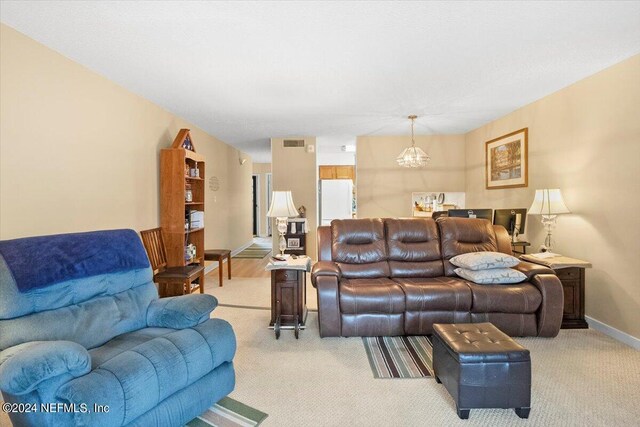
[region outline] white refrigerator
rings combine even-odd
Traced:
[[[320,180],[320,225],[329,225],[333,219],[347,219],[352,218],[353,200],[353,182],[349,179],[339,179],[335,180]]]

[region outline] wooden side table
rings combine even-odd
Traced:
[[[543,259],[536,258],[531,255],[524,255],[519,258],[525,261],[543,265],[553,269],[562,283],[564,296],[564,306],[563,319],[561,329],[588,329],[588,324],[585,319],[585,269],[591,267],[591,263],[581,260],[561,256]]]
[[[584,317],[585,315],[585,268],[579,267],[567,267],[565,268],[553,269],[562,283],[564,294],[564,309],[561,329],[587,329],[588,325]]]
[[[524,241],[519,241],[513,242],[512,240],[511,244],[512,250],[515,255],[522,255],[526,254],[526,248],[532,245],[528,242]]]
[[[294,329],[296,339],[298,339],[300,330],[304,329],[308,311],[306,305],[306,270],[290,269],[285,268],[271,270],[271,316],[270,327],[274,328],[276,339],[279,338],[281,329]]]
[[[219,287],[223,287],[223,265],[224,259],[227,259],[228,273],[228,279],[231,280],[231,251],[227,249],[215,249],[211,250],[205,250],[204,260],[218,261],[219,265],[218,264],[219,281]]]

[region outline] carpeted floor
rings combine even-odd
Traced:
[[[237,374],[236,387],[230,397],[269,414],[262,426],[512,426],[602,426],[637,425],[640,415],[640,352],[593,330],[562,330],[555,339],[521,338],[516,339],[532,352],[532,408],[529,420],[519,419],[513,410],[496,409],[472,410],[469,420],[458,420],[452,400],[442,385],[436,383],[432,378],[416,379],[374,379],[361,338],[318,338],[317,313],[309,313],[307,327],[296,341],[292,331],[283,331],[279,340],[275,340],[273,330],[268,329],[270,311],[219,306],[212,315],[231,321],[238,338],[238,349],[234,362]],[[222,288],[209,286],[206,292],[216,295],[221,303],[270,307],[270,282],[268,278],[235,278]],[[309,284],[308,307],[315,307],[315,295]],[[0,425],[7,421],[5,414],[0,414]]]
[[[238,349],[236,357],[237,385],[230,397],[270,414],[262,426],[450,426],[499,426],[522,425],[549,426],[611,426],[637,423],[640,415],[640,353],[598,332],[590,330],[564,330],[554,339],[530,338],[516,339],[530,350],[532,357],[532,410],[529,420],[522,420],[510,409],[471,410],[470,420],[458,420],[452,399],[443,387],[431,378],[406,380],[400,379],[381,380],[373,378],[361,338],[319,338],[316,313],[309,313],[307,327],[296,341],[292,331],[283,331],[279,340],[275,340],[273,331],[267,328],[270,316],[269,311],[218,306],[213,315],[231,321],[238,338]],[[225,288],[210,288],[223,304],[228,301],[268,306],[270,279],[242,279],[242,286],[233,278],[237,293]]]

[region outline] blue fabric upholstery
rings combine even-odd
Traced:
[[[74,341],[89,349],[103,344],[117,335],[139,329],[147,326],[146,317],[146,312],[149,305],[157,296],[157,291],[153,283],[149,283],[114,295],[96,297],[87,301],[52,310],[43,311],[20,317],[0,321],[0,349],[19,344],[26,341],[61,340]]]
[[[149,326],[182,328],[194,327],[208,319],[210,314],[217,306],[217,299],[211,295],[199,294],[193,294],[188,296],[164,298],[154,301],[150,304],[147,314],[147,323]]]
[[[12,394],[21,395],[33,391],[39,384],[48,379],[68,373],[74,376],[86,375],[90,370],[90,356],[86,349],[80,345],[70,341],[51,341],[49,342],[36,342],[26,343],[0,353],[0,359],[4,360],[0,374],[0,384],[3,384],[3,389]],[[2,353],[13,353],[8,355]]]
[[[137,234],[132,230],[111,230],[35,237],[0,241],[0,254],[5,260],[16,282],[18,289],[23,292],[52,285],[67,280],[84,278],[98,275],[148,267],[149,262],[143,247],[139,243]]]
[[[107,273],[86,264],[82,271],[98,273],[88,277],[65,278],[56,283],[22,292],[15,279],[16,275],[0,255],[0,387],[5,401],[19,403],[82,405],[92,408],[94,404],[109,406],[109,412],[80,411],[72,412],[10,414],[14,424],[28,426],[111,426],[134,425],[182,426],[234,389],[235,379],[232,361],[236,350],[235,335],[230,325],[222,319],[209,319],[210,313],[217,305],[217,300],[211,295],[196,295],[159,299],[149,267],[134,267]],[[64,262],[74,262],[72,257],[47,257],[45,261],[62,264],[45,268],[40,271],[77,271]],[[124,233],[131,240],[115,245],[134,252],[143,247],[136,233]],[[59,254],[54,244],[41,238],[44,245]],[[78,245],[87,245],[79,235],[74,235]],[[99,263],[103,257],[96,255],[90,258]],[[53,242],[66,240],[49,235]],[[108,231],[103,239],[111,241]]]

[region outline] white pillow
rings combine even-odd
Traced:
[[[450,259],[450,262],[456,266],[459,267],[474,271],[499,268],[506,268],[513,267],[519,264],[521,262],[518,258],[499,252],[484,251],[482,252],[474,252],[458,255]]]
[[[510,268],[497,268],[475,271],[462,268],[458,268],[454,270],[457,275],[463,278],[479,284],[504,284],[519,283],[526,280],[527,276],[521,272]]]

